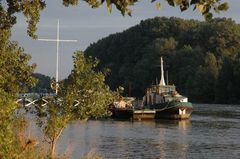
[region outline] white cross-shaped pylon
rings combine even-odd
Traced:
[[[59,19],[57,22],[57,38],[55,39],[37,39],[41,41],[56,42],[57,46],[57,50],[56,65],[56,84],[55,88],[56,86],[55,92],[57,96],[58,90],[58,65],[59,51],[59,42],[77,42],[77,40],[60,40],[59,37]]]

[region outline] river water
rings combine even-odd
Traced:
[[[189,120],[179,121],[167,120],[131,122],[132,121],[115,121],[110,119],[102,121],[72,122],[65,130],[58,144],[57,150],[59,154],[67,153],[72,159],[78,159],[82,156],[90,152],[95,152],[102,155],[105,159],[155,159],[159,158],[164,159],[178,158],[201,159],[205,158],[207,159],[211,158],[216,159],[220,158],[225,159],[230,158],[228,159],[240,158],[240,106],[222,105],[194,104],[194,111]]]

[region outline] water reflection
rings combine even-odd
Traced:
[[[186,132],[191,125],[191,124],[190,120],[181,120],[183,121],[178,121],[178,124],[180,132],[185,133],[186,133]]]
[[[160,158],[164,159],[173,158],[238,158],[240,155],[240,141],[239,137],[240,127],[240,122],[239,118],[240,114],[240,107],[235,107],[223,106],[219,109],[219,105],[200,105],[195,107],[195,111],[189,120],[184,120],[180,121],[170,120],[146,121],[137,122],[108,120],[102,121],[74,122],[69,125],[64,132],[58,144],[58,150],[59,154],[67,153],[74,159],[78,159],[83,155],[93,150],[101,154],[105,158],[132,158],[136,159],[145,158]],[[219,112],[217,116],[215,110]],[[220,110],[223,111],[221,116]],[[226,111],[228,115],[225,114]]]
[[[93,149],[98,152],[102,154],[106,158],[154,158],[167,158],[174,153],[180,157],[185,157],[188,150],[188,142],[187,137],[188,133],[188,129],[191,125],[191,122],[188,120],[180,121],[164,120],[159,121],[136,122],[120,121],[91,121],[84,123],[80,123],[76,122],[69,125],[69,126],[65,131],[59,143],[58,152],[61,153],[66,152],[69,146],[74,149],[71,154],[72,158],[78,158],[83,155],[87,153]]]
[[[159,143],[159,155],[158,153],[159,158],[164,158],[162,159],[173,157],[171,156],[175,156],[178,158],[186,158],[189,145],[187,140],[188,130],[191,124],[190,120],[177,121],[169,120],[158,121],[159,128],[159,132],[157,140]]]

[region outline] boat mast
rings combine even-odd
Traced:
[[[168,86],[168,71],[166,71],[166,81],[167,79],[166,83]]]
[[[156,76],[156,85],[158,85],[158,78]]]
[[[161,79],[159,85],[161,86],[165,86],[166,84],[165,85],[164,75],[163,62],[162,56],[161,58]]]

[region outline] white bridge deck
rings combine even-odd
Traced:
[[[16,103],[21,105],[25,107],[28,107],[33,106],[39,104],[41,104],[41,106],[46,106],[48,104],[48,100],[51,98],[56,96],[56,93],[20,93],[17,98]],[[72,106],[78,106],[80,102],[78,100],[74,100],[75,104]],[[59,102],[62,102],[62,100],[60,99],[55,99]]]

